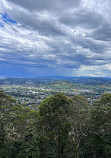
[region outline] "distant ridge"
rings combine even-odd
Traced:
[[[90,78],[94,79],[98,79],[96,78],[101,79],[111,79],[111,77],[97,77],[83,76],[74,77],[70,76],[36,76],[34,77],[0,77],[0,79],[47,79],[52,78],[65,79],[80,79],[78,78],[85,79],[92,79]]]

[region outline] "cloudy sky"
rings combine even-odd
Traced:
[[[47,76],[82,76],[105,77],[111,77],[111,10],[110,8],[111,4],[111,0],[0,0],[0,77],[24,77]]]

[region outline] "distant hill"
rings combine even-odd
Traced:
[[[0,78],[0,84],[8,83],[9,84],[26,84],[26,82],[30,82],[30,81],[36,84],[39,83],[49,82],[54,81],[61,81],[63,80],[71,82],[86,84],[86,85],[89,84],[93,84],[91,85],[95,84],[110,83],[111,83],[111,78],[95,77],[71,77],[55,76],[52,76],[48,77],[43,77],[27,78]]]

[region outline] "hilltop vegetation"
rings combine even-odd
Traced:
[[[67,97],[67,96],[61,93],[56,94],[48,97],[40,103],[38,110],[32,110],[23,106],[17,104],[16,100],[7,95],[2,91],[0,91],[0,157],[3,158],[110,158],[111,156],[111,94],[106,94],[102,95],[100,99],[94,102],[93,105],[90,105],[85,97],[76,95],[71,97]]]

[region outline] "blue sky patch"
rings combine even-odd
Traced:
[[[4,27],[4,26],[0,21],[0,27]]]
[[[14,20],[6,13],[2,14],[4,13],[0,13],[0,14],[2,17],[1,18],[3,22],[10,24],[16,24],[18,23]],[[4,26],[2,25],[1,25],[2,27]]]

